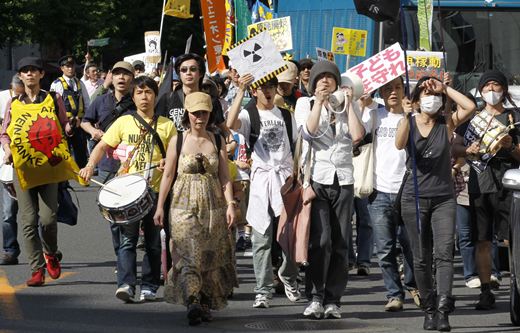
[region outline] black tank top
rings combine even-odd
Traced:
[[[417,178],[420,198],[428,198],[450,196],[454,197],[454,188],[451,173],[451,146],[448,139],[448,130],[443,118],[438,119],[427,137],[423,137],[418,130],[415,117],[414,116],[413,123],[416,162],[417,168]],[[411,172],[406,181],[403,192],[406,196],[415,196],[413,177]],[[407,168],[412,171],[412,160],[410,155],[411,149],[411,145],[409,141],[407,147]]]

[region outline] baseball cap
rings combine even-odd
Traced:
[[[37,57],[24,57],[17,63],[18,71],[20,72],[23,67],[32,66],[37,68],[41,70],[43,69],[43,64],[41,59]]]
[[[133,75],[135,75],[134,69],[132,65],[128,62],[124,61],[120,61],[116,63],[115,63],[112,69],[112,72],[117,69],[123,69],[129,72]]]
[[[132,65],[135,69],[136,66],[141,66],[143,69],[145,66],[145,65],[143,61],[139,60],[135,60],[132,64]]]
[[[292,62],[290,61],[286,61],[285,63],[288,67],[286,70],[277,75],[278,82],[294,83],[294,81],[298,74],[298,69],[296,65]]]
[[[194,92],[186,96],[184,105],[186,110],[189,112],[205,111],[210,112],[212,111],[212,104],[210,95],[200,92]]]

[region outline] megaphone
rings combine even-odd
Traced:
[[[340,87],[348,87],[352,88],[353,94],[353,99],[357,100],[364,94],[364,89],[362,81],[357,75],[346,72],[341,75],[341,80]],[[334,110],[338,110],[343,103],[344,105],[345,99],[345,93],[340,89],[335,92],[331,94],[328,100],[330,107]]]
[[[346,73],[341,74],[341,82],[340,87],[351,87],[353,92],[353,100],[357,100],[362,96],[364,92],[364,88],[362,80],[356,75],[349,72],[344,72]]]

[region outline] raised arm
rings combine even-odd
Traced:
[[[410,119],[412,112],[412,104],[406,97],[403,101],[403,106],[405,117],[400,120],[397,131],[395,141],[395,145],[398,150],[403,150],[406,146],[408,141],[410,130],[410,121],[415,121],[412,119]]]
[[[238,115],[241,109],[241,104],[246,91],[248,86],[252,83],[254,79],[253,75],[249,74],[245,74],[239,78],[239,85],[237,94],[231,106],[230,106],[226,123],[227,127],[231,129],[236,130],[240,128],[241,124],[240,120],[238,119]]]

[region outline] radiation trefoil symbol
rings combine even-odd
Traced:
[[[263,51],[262,53],[263,48],[262,45],[257,42],[255,42],[252,48],[248,50],[247,49],[243,49],[243,58],[252,65],[255,65],[263,59]]]
[[[62,139],[61,132],[54,121],[48,118],[38,115],[38,117],[31,126],[28,132],[28,138],[32,148],[44,154],[48,159],[50,165],[54,166],[63,161],[61,157],[53,155],[53,150],[58,147]]]

